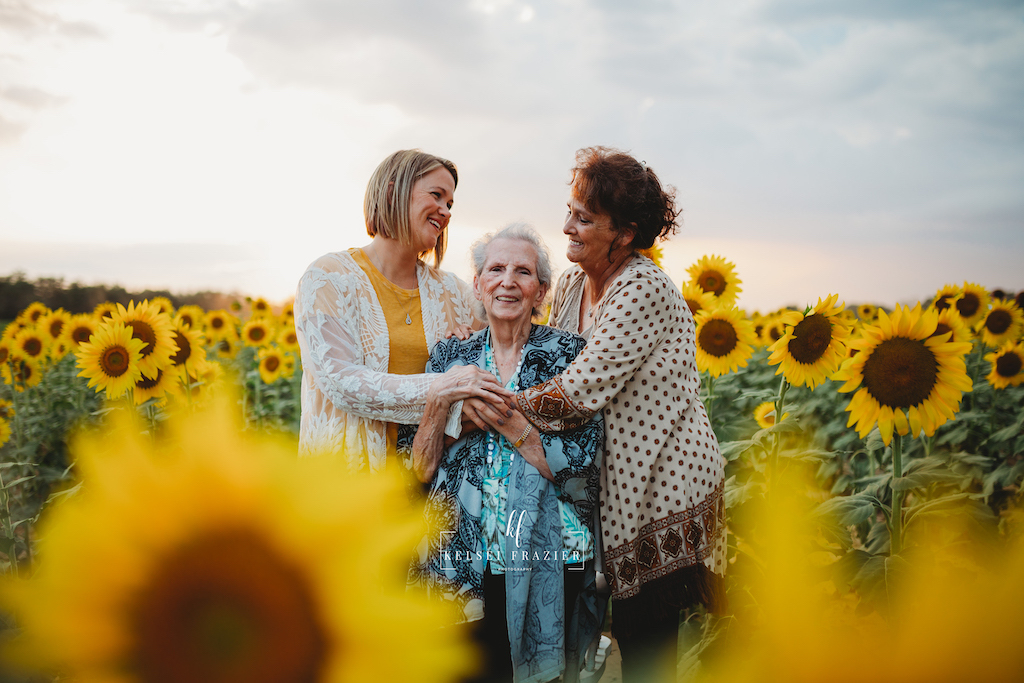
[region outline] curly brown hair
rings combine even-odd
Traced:
[[[570,182],[573,197],[591,212],[608,214],[617,233],[628,229],[634,233],[630,247],[637,249],[648,249],[659,239],[663,239],[677,230],[681,211],[675,208],[675,187],[663,186],[654,171],[628,154],[612,148],[596,146],[578,150]]]

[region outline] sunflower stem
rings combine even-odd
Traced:
[[[890,557],[894,556],[902,551],[903,543],[903,530],[902,509],[905,491],[901,490],[897,491],[893,488],[893,499],[891,517],[890,552]],[[893,469],[891,486],[895,484],[898,479],[902,477],[902,436],[898,432],[893,435],[892,447]]]
[[[775,484],[777,473],[779,452],[781,444],[781,433],[775,431],[772,435],[772,445],[769,455],[768,468],[769,496],[773,485]],[[780,382],[778,398],[775,403],[775,413],[774,424],[777,425],[782,421],[783,411],[787,392],[790,385],[784,375]]]

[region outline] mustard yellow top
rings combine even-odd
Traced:
[[[389,346],[388,373],[406,375],[423,373],[429,358],[429,353],[425,336],[418,288],[404,289],[396,285],[386,278],[367,257],[362,249],[352,249],[350,253],[357,264],[369,278],[385,316],[388,330]],[[387,423],[387,452],[389,461],[395,455],[397,440],[397,424]]]

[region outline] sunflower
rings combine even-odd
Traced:
[[[76,346],[84,342],[88,342],[93,333],[94,334],[100,323],[96,316],[88,314],[79,314],[71,317],[70,321],[65,328],[65,337],[71,345]]]
[[[1024,310],[1024,290],[1020,290],[1013,298],[1016,303],[1017,303],[1018,307]]]
[[[16,352],[12,352],[7,363],[0,367],[0,373],[5,384],[12,384],[17,392],[21,392],[26,389],[36,386],[41,382],[43,375],[39,362],[33,358],[27,357]]]
[[[53,342],[60,338],[72,316],[68,312],[61,308],[48,312],[40,317],[36,325],[39,330],[47,337],[49,342]]]
[[[694,317],[702,310],[709,310],[716,307],[718,303],[714,294],[703,290],[700,286],[692,283],[686,283],[680,287],[683,297]]]
[[[104,301],[96,305],[93,311],[93,315],[101,322],[105,320],[110,319],[116,314],[118,303],[108,301]]]
[[[5,326],[2,334],[0,334],[0,341],[13,341],[14,337],[20,330],[24,329],[27,325],[16,319]]]
[[[12,402],[4,399],[0,399],[0,446],[7,442],[11,435],[11,428],[9,423],[14,414]]]
[[[986,289],[977,284],[965,282],[960,294],[955,299],[953,303],[966,325],[972,327],[984,316],[989,307],[990,297]]]
[[[281,350],[274,346],[260,348],[258,352],[259,368],[260,377],[265,384],[272,384],[280,378],[282,373],[284,362],[284,355]]]
[[[713,294],[721,305],[728,305],[735,301],[738,295],[742,290],[739,285],[743,282],[736,277],[734,264],[717,255],[704,256],[687,270],[691,277],[690,283],[699,286],[702,290]]]
[[[250,304],[251,315],[254,317],[265,317],[273,315],[272,309],[269,303],[264,298],[261,297],[253,299]]]
[[[77,367],[81,369],[79,375],[90,379],[88,386],[104,390],[109,399],[119,398],[143,376],[140,366],[144,342],[133,337],[131,328],[118,320],[101,325],[89,341],[79,345],[75,352],[77,357]]]
[[[969,329],[964,325],[963,320],[953,306],[944,309],[938,313],[938,320],[936,329],[932,336],[937,336],[948,333],[952,333],[948,341],[971,343],[971,334]]]
[[[986,378],[991,386],[995,389],[1003,389],[1013,386],[1018,386],[1024,382],[1024,343],[1009,341],[996,351],[983,356],[991,365],[991,370]]]
[[[786,326],[783,336],[768,348],[772,353],[768,360],[769,365],[779,365],[775,375],[783,374],[788,382],[795,386],[806,386],[812,389],[826,380],[836,371],[847,356],[846,344],[850,334],[850,324],[838,315],[844,309],[842,304],[836,305],[838,295],[833,294],[823,301],[819,298],[817,305],[805,314],[794,312],[783,319]]]
[[[765,319],[759,336],[761,345],[769,347],[780,339],[781,339],[785,332],[785,324],[783,320],[784,314],[773,314]]]
[[[85,486],[80,494],[51,509],[41,536],[46,538],[34,576],[17,582],[6,592],[23,625],[28,655],[39,664],[65,670],[69,679],[112,683],[208,681],[278,682],[283,681],[447,681],[465,674],[473,657],[456,629],[444,628],[452,615],[448,608],[406,588],[403,574],[409,553],[425,529],[397,473],[351,474],[331,458],[294,459],[294,446],[244,438],[226,401],[196,415],[177,414],[169,421],[166,438],[140,437],[126,416],[107,433],[79,439],[73,446]]]
[[[866,322],[873,322],[877,316],[878,308],[876,305],[869,303],[862,303],[857,306],[856,310],[856,314],[859,319]]]
[[[157,307],[160,313],[166,314],[170,317],[173,317],[174,313],[174,306],[172,301],[167,297],[161,296],[157,296],[149,299],[149,303]]]
[[[663,251],[660,245],[656,243],[649,248],[639,250],[638,253],[643,256],[651,260],[654,264],[660,268],[662,268],[662,263]]]
[[[151,399],[157,399],[155,405],[162,406],[166,404],[169,396],[182,395],[182,390],[178,373],[171,369],[160,369],[157,373],[157,377],[153,379],[143,376],[136,381],[133,393],[133,398],[136,405],[141,405]]]
[[[289,379],[293,377],[296,369],[296,355],[291,353],[285,354],[281,373],[283,378]]]
[[[288,325],[279,331],[276,338],[277,343],[284,351],[298,353],[299,349],[297,333],[293,325]]]
[[[168,368],[171,364],[170,357],[178,350],[173,340],[173,327],[170,317],[165,313],[159,312],[157,305],[144,301],[137,305],[132,301],[127,308],[118,304],[114,320],[125,324],[132,332],[133,337],[143,342],[139,364],[142,374],[150,378],[155,378],[159,369]]]
[[[192,329],[201,329],[206,315],[202,308],[196,305],[186,305],[179,308],[175,316],[173,321],[176,325],[181,322],[187,325]]]
[[[24,325],[35,325],[41,317],[50,312],[50,309],[41,302],[37,301],[30,304],[15,319]]]
[[[938,290],[932,300],[931,306],[940,312],[948,308],[953,307],[954,301],[963,291],[955,285],[951,285],[947,284]]]
[[[201,331],[197,329],[193,330],[180,320],[173,334],[174,341],[178,349],[171,357],[172,371],[184,381],[189,375],[196,376],[204,371],[206,362],[205,338]]]
[[[215,350],[218,358],[229,360],[235,358],[242,345],[239,341],[227,338],[212,341],[212,346]]]
[[[210,340],[219,340],[224,339],[233,340],[237,338],[237,319],[231,314],[223,310],[216,310],[207,312],[204,319],[205,332]]]
[[[767,429],[775,425],[775,403],[770,401],[759,404],[755,409],[753,415],[756,422],[762,429]],[[790,413],[784,413],[782,419],[784,420]]]
[[[0,368],[6,366],[12,359],[12,355],[14,352],[13,340],[0,340]]]
[[[901,435],[923,433],[930,436],[959,410],[963,392],[971,392],[972,382],[966,373],[963,356],[971,350],[970,344],[947,341],[946,336],[931,336],[937,326],[938,313],[932,308],[922,312],[918,303],[913,310],[906,306],[898,306],[890,316],[881,311],[877,326],[864,326],[862,338],[851,343],[861,351],[845,362],[834,378],[846,381],[839,392],[856,391],[846,409],[850,414],[847,426],[854,426],[862,438],[877,424],[885,445],[890,443],[894,429]]]
[[[283,304],[281,312],[279,317],[284,321],[293,321],[294,317],[294,301],[290,300]]]
[[[72,347],[66,339],[62,337],[53,342],[49,347],[48,352],[48,358],[54,363],[58,362],[65,357]]]
[[[978,323],[976,328],[981,335],[983,342],[990,347],[998,348],[1007,342],[1017,341],[1021,336],[1021,332],[1024,327],[1024,314],[1013,300],[995,300],[991,308]]]
[[[241,336],[243,342],[246,346],[259,347],[267,346],[274,338],[275,334],[275,330],[273,326],[273,320],[269,318],[254,317],[247,321],[243,327]]]
[[[14,348],[17,353],[35,361],[40,361],[46,357],[48,351],[49,343],[47,336],[43,333],[33,326],[23,328],[14,336]]]
[[[713,377],[717,377],[745,366],[753,351],[753,345],[756,341],[752,323],[744,317],[743,312],[735,307],[701,311],[696,317],[696,357],[699,370],[708,372]]]

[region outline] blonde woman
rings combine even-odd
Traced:
[[[450,431],[456,435],[462,398],[478,397],[505,411],[502,398],[511,395],[491,374],[477,367],[459,367],[440,375],[424,373],[430,348],[449,331],[480,326],[473,313],[471,289],[457,277],[440,269],[458,176],[453,162],[416,150],[399,150],[388,157],[377,167],[368,184],[364,202],[365,227],[372,240],[367,246],[326,254],[312,263],[300,279],[295,302],[295,321],[303,364],[299,453],[339,455],[354,469],[380,470],[395,452],[397,423],[417,424],[422,416],[428,389],[453,401]],[[423,260],[430,254],[433,266]]]

